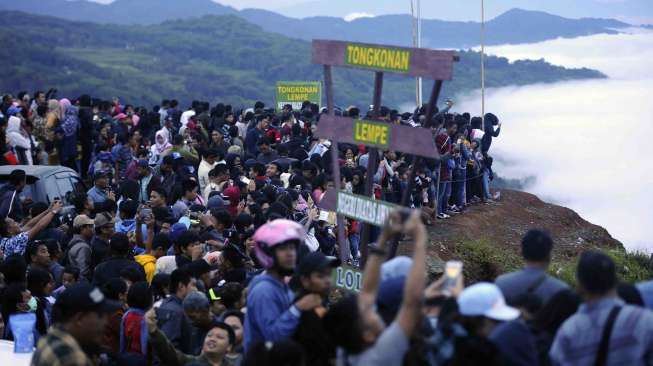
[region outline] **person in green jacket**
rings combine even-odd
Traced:
[[[205,337],[201,353],[199,356],[185,354],[175,348],[158,328],[157,323],[156,309],[152,308],[145,315],[149,336],[149,341],[155,355],[160,359],[162,364],[172,366],[182,366],[190,363],[214,366],[233,366],[237,364],[232,360],[228,360],[225,356],[229,353],[235,342],[235,334],[232,328],[223,322],[215,321],[212,328]]]

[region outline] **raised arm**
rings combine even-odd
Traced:
[[[28,233],[28,237],[30,241],[34,239],[41,231],[48,227],[52,220],[56,215],[62,207],[61,201],[58,201],[53,204],[51,208],[47,210],[46,214],[30,229]]]
[[[425,266],[427,234],[425,227],[421,220],[420,211],[415,210],[408,219],[405,225],[405,232],[413,237],[414,241],[413,258],[413,264],[409,273],[404,289],[403,300],[397,319],[399,325],[407,336],[411,336],[417,326],[421,316],[422,299],[424,294],[426,264]]]
[[[386,249],[386,243],[394,237],[401,229],[401,218],[399,212],[395,210],[390,216],[378,240],[376,248],[370,250],[363,275],[363,283],[358,298],[358,304],[362,311],[374,305],[380,281],[380,268],[387,256],[383,254]]]

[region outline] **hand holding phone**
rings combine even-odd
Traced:
[[[445,265],[445,271],[444,275],[445,279],[443,285],[443,294],[450,296],[456,294],[459,283],[461,281],[463,265],[462,261],[447,261]]]

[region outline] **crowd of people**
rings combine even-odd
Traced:
[[[299,111],[288,105],[278,112],[257,101],[253,108],[235,110],[232,106],[195,101],[185,110],[173,99],[151,109],[82,96],[74,100],[56,99],[56,90],[3,96],[0,114],[1,163],[5,165],[62,165],[77,171],[89,186],[43,203],[25,197],[26,171],[16,167],[0,189],[1,313],[2,339],[15,340],[10,318],[23,314],[36,314],[32,333],[37,342],[32,365],[188,365],[538,365],[645,364],[653,362],[653,314],[653,284],[635,286],[618,283],[614,262],[600,252],[587,252],[578,260],[578,292],[545,273],[554,242],[545,231],[530,230],[521,242],[525,269],[466,287],[461,276],[449,288],[445,277],[426,283],[426,225],[465,211],[473,203],[493,203],[489,182],[493,179],[490,145],[502,126],[495,115],[451,114],[452,102],[427,121],[425,105],[405,114],[383,107],[363,113],[354,106],[334,113],[353,118],[367,118],[424,129],[432,134],[440,157],[416,165],[414,158],[396,151],[379,151],[379,167],[368,178],[369,151],[363,146],[338,144],[341,188],[365,196],[366,181],[373,180],[371,197],[399,204],[405,195],[412,213],[394,212],[385,226],[373,233],[374,244],[361,243],[361,222],[344,219],[347,254],[340,252],[335,220],[318,206],[326,191],[334,187],[331,154],[334,142],[313,136],[324,111],[307,101]],[[352,294],[334,290],[330,273],[340,264],[359,265],[361,245],[368,245],[360,292]],[[412,257],[389,258],[390,246],[399,237],[408,238]]]

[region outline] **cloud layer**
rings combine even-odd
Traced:
[[[493,145],[491,153],[498,158],[497,169],[504,177],[513,178],[537,177],[536,182],[527,189],[546,200],[570,207],[590,221],[606,228],[630,250],[653,252],[653,193],[649,190],[653,183],[652,157],[653,151],[653,73],[649,61],[653,55],[653,32],[635,34],[601,35],[569,40],[558,40],[531,45],[491,47],[487,52],[515,59],[543,57],[549,61],[566,66],[585,66],[600,69],[612,79],[561,83],[489,90],[486,100],[487,109],[499,115],[503,123],[501,135]],[[479,92],[459,98],[458,110],[480,111]]]

